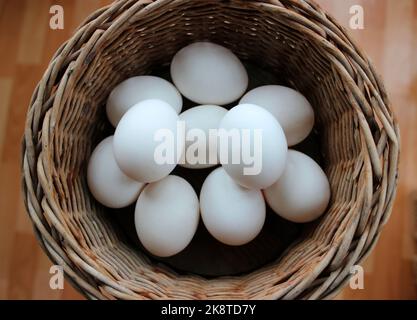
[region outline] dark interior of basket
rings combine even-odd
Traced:
[[[284,7],[241,1],[163,1],[164,5],[152,4],[145,10],[138,5],[135,13],[129,17],[118,16],[107,31],[98,27],[62,79],[68,79],[60,105],[55,105],[51,116],[50,147],[44,156],[52,160],[51,178],[56,193],[53,197],[59,209],[58,219],[66,231],[61,242],[75,267],[90,280],[117,296],[127,295],[151,298],[171,297],[182,298],[230,297],[239,298],[279,298],[297,287],[306,294],[322,283],[319,277],[342,266],[363,214],[364,187],[372,177],[367,170],[369,163],[360,131],[356,109],[352,105],[352,96],[345,87],[345,75],[340,72],[344,62],[337,61],[337,46],[326,45],[318,35],[324,31],[298,14],[296,18]],[[318,158],[330,181],[332,192],[331,202],[327,211],[319,221],[305,226],[298,226],[270,216],[270,232],[253,246],[248,246],[228,258],[227,247],[225,253],[204,246],[205,236],[196,245],[200,254],[191,259],[176,258],[161,261],[151,256],[142,249],[132,233],[133,219],[131,207],[125,210],[109,210],[99,205],[90,194],[86,181],[86,165],[93,149],[100,140],[113,132],[105,114],[105,102],[112,88],[125,79],[134,75],[153,74],[165,75],[173,55],[182,47],[197,40],[208,40],[228,47],[245,63],[254,82],[253,86],[272,81],[293,87],[305,95],[315,109],[316,123],[310,147]],[[233,276],[224,278],[215,276],[227,273],[215,264],[205,269],[202,265],[207,257],[225,265]],[[206,173],[184,172],[179,169],[178,173],[190,178]],[[233,269],[236,263],[245,264],[243,269]],[[109,15],[103,26],[116,18]],[[301,293],[293,290],[294,296]]]

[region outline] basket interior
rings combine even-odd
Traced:
[[[120,16],[106,34],[103,30],[96,30],[76,61],[71,65],[61,103],[54,105],[50,121],[54,123],[50,135],[50,146],[46,155],[51,161],[51,178],[55,192],[54,197],[65,230],[64,241],[74,256],[73,262],[84,274],[105,275],[97,280],[98,285],[112,288],[113,295],[122,297],[126,295],[149,298],[272,298],[280,296],[298,283],[314,280],[333,259],[334,266],[339,263],[335,251],[346,233],[357,225],[360,193],[357,187],[365,176],[363,172],[364,157],[362,140],[357,130],[358,120],[337,70],[333,66],[335,61],[330,60],[327,48],[310,29],[315,26],[306,20],[306,28],[302,28],[284,8],[248,1],[160,1],[129,17]],[[294,232],[290,237],[292,242],[271,261],[251,272],[229,277],[204,277],[190,273],[177,273],[163,263],[156,262],[128,239],[120,221],[114,221],[115,212],[102,207],[90,195],[85,178],[86,168],[90,154],[100,140],[112,132],[105,114],[105,102],[110,92],[117,84],[130,76],[155,73],[167,67],[175,53],[187,44],[202,40],[208,40],[228,47],[247,64],[274,76],[277,82],[293,87],[305,95],[311,103],[315,111],[320,150],[316,150],[322,157],[322,165],[330,181],[332,194],[330,206],[324,217],[301,232]]]

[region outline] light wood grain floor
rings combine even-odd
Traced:
[[[49,261],[40,249],[35,239],[20,196],[20,170],[19,165],[21,136],[24,128],[25,114],[33,89],[46,67],[51,56],[61,43],[69,37],[76,26],[92,11],[110,2],[105,0],[0,0],[0,299],[83,299],[68,283],[64,290],[52,291],[49,287]],[[390,94],[402,132],[402,153],[398,194],[392,217],[385,229],[373,253],[364,264],[365,274],[365,290],[345,289],[337,299],[417,299],[417,292],[412,267],[413,246],[412,229],[413,193],[417,191],[417,0],[319,0],[318,2],[347,27],[350,19],[349,9],[351,5],[360,4],[365,8],[365,29],[350,32],[372,59],[383,78]],[[63,5],[65,12],[65,29],[57,31],[49,29],[49,7],[54,4]]]

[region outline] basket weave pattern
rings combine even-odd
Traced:
[[[40,243],[53,262],[64,266],[65,273],[72,284],[89,298],[106,299],[297,299],[302,298],[319,299],[333,297],[348,280],[352,266],[359,263],[372,249],[392,209],[398,173],[399,131],[390,107],[386,92],[371,63],[334,19],[311,1],[303,0],[222,1],[214,0],[172,0],[144,1],[121,0],[92,14],[66,43],[59,48],[34,92],[28,112],[23,146],[22,175],[25,204]],[[299,239],[275,262],[246,275],[208,279],[195,275],[179,275],[163,266],[152,264],[145,254],[127,245],[118,231],[106,218],[106,209],[96,203],[88,191],[85,176],[87,161],[97,142],[106,134],[105,101],[112,88],[126,77],[151,72],[153,68],[166,65],[180,48],[196,40],[210,40],[228,47],[244,60],[249,60],[275,73],[307,97],[315,109],[324,160],[324,168],[333,188],[330,208],[312,232]]]

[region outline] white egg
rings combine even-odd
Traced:
[[[208,176],[203,184],[200,195],[200,206],[202,219],[205,226],[211,235],[221,242],[230,245],[236,246],[245,244],[253,240],[260,232],[264,224],[266,213],[265,203],[261,191],[257,190],[251,190],[243,187],[234,182],[226,173],[222,167],[215,170]]]
[[[87,171],[87,180],[89,188],[95,199],[102,204],[111,208],[120,208],[128,206],[137,200],[139,194],[143,188],[144,184],[133,180],[126,176],[119,168],[115,160],[113,152],[113,136],[110,136],[97,145],[90,158]]]
[[[155,99],[161,100],[167,103],[179,114],[181,111],[183,103],[181,95],[174,86],[174,85],[164,79],[153,76],[136,76],[128,79],[122,82],[112,90],[107,101],[106,110],[108,118],[114,127],[116,127],[123,115],[134,105],[144,100]]]
[[[312,130],[314,125],[314,111],[308,100],[300,93],[290,88],[277,85],[267,85],[252,90],[245,94],[240,101],[240,104],[254,104],[264,108],[273,114],[283,128],[289,146],[292,146],[300,142],[306,138]]]
[[[230,103],[240,98],[246,90],[248,85],[248,75],[243,65],[237,57],[228,49],[222,46],[208,42],[198,42],[187,46],[179,51],[173,58],[171,66],[171,76],[175,85],[184,96],[193,101],[200,104],[207,104],[222,105]]]
[[[165,102],[158,100],[146,100],[134,106],[123,116],[115,131],[113,147],[116,160],[119,166],[125,174],[134,179],[141,182],[154,182],[168,176],[176,166],[183,151],[184,141],[178,136],[177,125],[179,118],[175,111]]]
[[[162,257],[168,257],[176,254],[185,249],[192,239],[197,229],[199,220],[199,204],[197,195],[191,185],[185,179],[171,175],[160,181],[147,185],[141,194],[137,202],[135,212],[135,224],[138,237],[145,248],[154,255]]]
[[[276,182],[284,170],[286,161],[287,151],[287,143],[283,130],[278,122],[271,113],[258,106],[249,104],[242,104],[233,108],[225,115],[220,124],[218,148],[220,161],[226,171],[236,182],[245,187],[255,189],[264,189]]]
[[[216,133],[220,122],[227,112],[227,109],[213,105],[201,105],[187,110],[180,115],[180,120],[185,122],[186,134],[184,157],[183,161],[180,165],[187,168],[196,169],[208,168],[219,164],[217,150],[217,135]]]
[[[327,207],[330,199],[330,186],[327,177],[319,165],[314,160],[302,153],[294,150],[289,150],[287,160],[287,164],[284,173],[276,183],[264,191],[265,198],[269,205],[277,214],[286,219],[294,222],[303,223],[313,221],[323,214]]]

